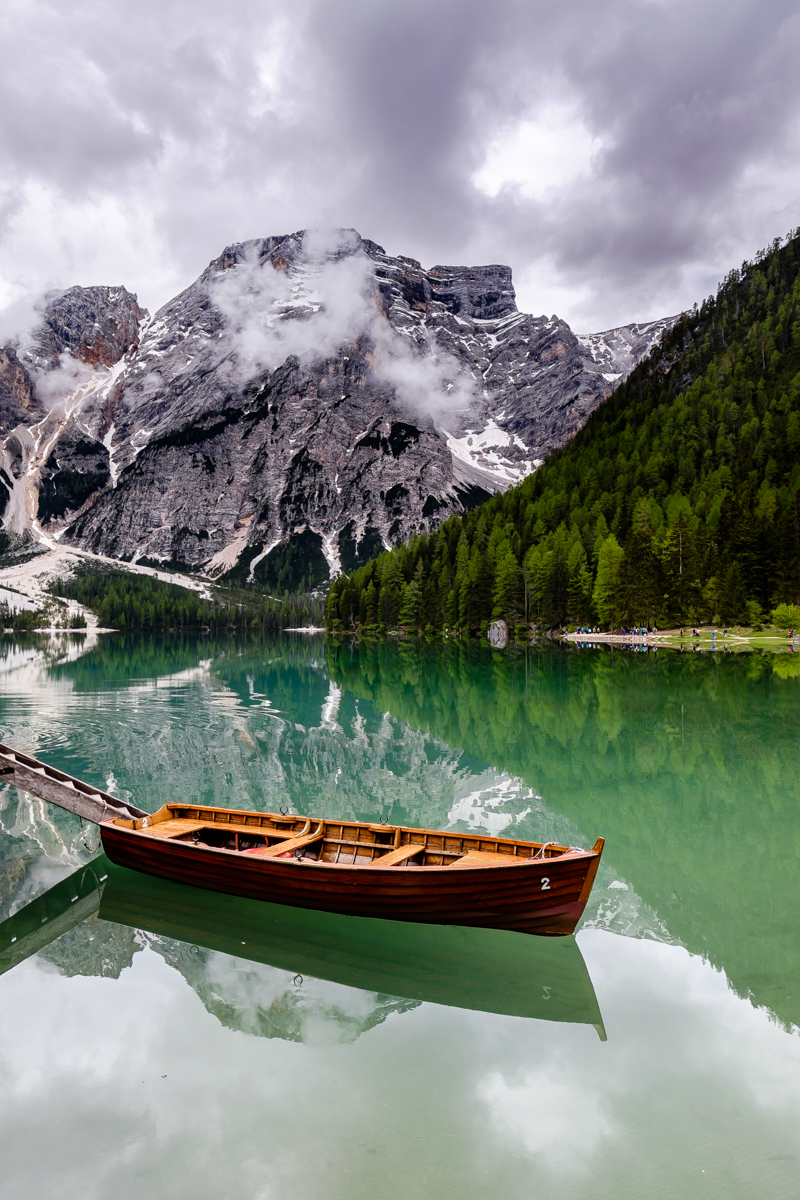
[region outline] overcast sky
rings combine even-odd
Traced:
[[[580,333],[675,312],[712,291],[722,273],[800,222],[800,17],[794,0],[373,0],[5,0],[0,9],[0,306],[49,287],[124,282],[152,310],[186,285],[230,242],[309,227],[350,226],[395,252],[432,264],[502,262],[513,267],[520,309],[560,314]]]

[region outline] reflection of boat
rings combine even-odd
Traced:
[[[219,895],[113,866],[102,856],[0,925],[0,972],[8,969],[93,913],[106,920],[292,972],[392,996],[502,1014],[592,1024],[602,1033],[602,1019],[586,967],[574,938],[536,939],[505,931],[434,926],[355,918]]]
[[[591,850],[487,836],[350,821],[312,820],[304,817],[170,803],[151,814],[0,744],[0,772],[30,792],[99,823],[106,854],[114,863],[170,880],[233,895],[328,912],[401,921],[514,930],[553,936],[572,933],[584,910],[598,868],[604,842],[600,837]]]

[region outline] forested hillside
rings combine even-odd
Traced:
[[[553,454],[533,476],[462,518],[451,518],[434,534],[417,538],[333,583],[328,602],[328,629],[381,633],[387,630],[480,632],[492,618],[550,628],[572,623],[609,627],[713,621],[757,623],[776,603],[800,603],[800,232],[796,231],[727,276],[714,296],[683,317],[565,448]]]
[[[101,626],[123,630],[177,630],[205,628],[217,631],[230,628],[274,632],[290,625],[316,624],[322,617],[322,600],[302,595],[275,599],[254,593],[238,592],[216,588],[208,600],[196,592],[146,575],[136,575],[117,570],[81,568],[70,578],[55,580],[51,587],[53,594],[73,599],[96,612]]]

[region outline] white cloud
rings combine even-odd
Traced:
[[[240,0],[222,7],[209,0],[144,0],[134,8],[93,0],[67,7],[28,0],[0,8],[0,42],[5,68],[0,81],[0,302],[72,284],[125,283],[152,312],[197,275],[230,242],[319,225],[346,225],[424,263],[508,262],[515,270],[521,307],[530,312],[557,311],[579,329],[590,330],[679,311],[765,242],[799,222],[796,133],[800,102],[800,17],[785,0],[629,4],[622,0],[564,5],[443,0],[369,6],[358,0],[276,0],[266,9]]]
[[[354,341],[369,328],[374,316],[373,281],[370,262],[354,245],[341,244],[315,232],[305,236],[303,261],[289,270],[274,268],[268,259],[260,263],[255,250],[243,261],[221,271],[209,288],[210,298],[223,315],[245,379],[279,366],[288,356],[316,360],[334,355],[341,346]]]
[[[501,133],[490,143],[483,163],[473,176],[473,185],[488,197],[495,198],[503,188],[516,188],[523,198],[540,201],[552,197],[562,188],[590,178],[593,157],[601,147],[601,140],[592,135],[574,108],[564,104],[547,104],[532,118],[526,118]]]
[[[225,318],[225,327],[242,379],[250,379],[260,372],[273,370],[292,355],[309,362],[331,357],[363,337],[369,340],[369,362],[375,377],[392,388],[401,404],[418,414],[436,420],[468,404],[475,384],[456,360],[430,339],[421,344],[396,332],[382,313],[372,263],[351,231],[317,229],[305,233],[302,257],[285,268],[274,268],[269,259],[259,260],[255,246],[244,260],[221,271],[209,286],[209,296]]]
[[[488,1107],[490,1120],[499,1132],[552,1170],[559,1169],[570,1173],[586,1167],[596,1153],[601,1142],[613,1134],[613,1126],[604,1110],[603,1088],[600,1082],[593,1088],[587,1088],[584,1080],[578,1081],[573,1072],[555,1066],[549,1069],[527,1072],[519,1082],[511,1082],[499,1072],[491,1072],[478,1087],[478,1098]]]

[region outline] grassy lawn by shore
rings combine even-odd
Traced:
[[[650,645],[676,649],[725,652],[767,651],[773,653],[800,653],[800,629],[793,631],[794,637],[789,637],[788,632],[775,626],[747,627],[740,626],[728,627],[710,625],[659,630],[645,635],[620,631],[585,634],[576,631],[565,634],[566,640],[577,642],[606,642],[618,645]]]
[[[757,648],[779,651],[800,647],[800,636],[789,637],[786,630],[781,630],[774,626],[764,626],[760,628],[705,626],[701,627],[688,628],[684,627],[682,637],[680,629],[668,630],[660,630],[656,636],[658,640],[673,645],[687,647],[697,645],[704,649],[734,649]]]

